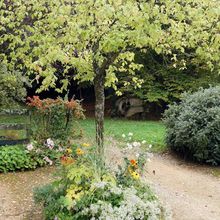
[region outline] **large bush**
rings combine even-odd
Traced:
[[[41,99],[37,96],[33,96],[33,98],[28,97],[28,104],[30,108],[31,112],[31,121],[32,135],[34,139],[39,141],[44,140],[48,138],[61,139],[66,140],[70,134],[73,128],[73,124],[72,122],[73,118],[84,118],[83,111],[79,100],[74,100],[66,101],[60,98],[54,99],[46,98],[48,99]]]
[[[169,108],[165,113],[165,119],[164,119],[167,129],[167,135],[166,140],[169,147],[174,150],[182,154],[186,157],[194,160],[200,162],[212,163],[214,165],[220,164],[220,86],[212,87],[208,89],[201,89],[197,92],[193,94],[184,94],[182,100],[179,104],[175,104],[169,107]]]

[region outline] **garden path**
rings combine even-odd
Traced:
[[[171,210],[173,214],[173,219],[178,220],[220,220],[220,177],[212,174],[215,171],[216,174],[220,172],[220,167],[215,169],[210,167],[196,165],[191,163],[187,163],[170,155],[169,153],[164,155],[155,155],[152,160],[148,165],[147,170],[145,177],[146,181],[150,182],[155,191],[158,196],[164,203],[168,205]]]
[[[51,181],[53,177],[52,173],[54,172],[55,168],[51,167],[44,168],[40,168],[34,171],[19,172],[13,173],[4,174],[0,174],[0,220],[43,220],[40,207],[35,206],[33,200],[33,194],[32,192],[34,187],[45,184]]]

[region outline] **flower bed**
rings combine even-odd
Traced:
[[[43,204],[45,219],[58,220],[78,219],[82,220],[93,219],[107,219],[111,220],[132,219],[165,219],[166,217],[164,210],[156,197],[149,187],[142,182],[141,178],[146,160],[146,152],[141,152],[134,158],[124,158],[124,164],[120,165],[117,171],[113,171],[102,164],[97,156],[95,147],[89,146],[89,144],[83,144],[79,145],[74,145],[67,149],[61,157],[60,161],[61,165],[59,169],[58,180],[48,185],[36,189],[34,195],[36,202]]]

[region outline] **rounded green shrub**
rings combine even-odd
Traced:
[[[178,152],[186,158],[194,160],[200,162],[210,163],[214,165],[220,165],[220,86],[212,87],[208,89],[201,89],[197,92],[192,94],[184,94],[182,99],[180,103],[169,106],[169,109],[165,111],[164,117],[164,121],[167,129],[167,133],[166,140],[168,146],[174,151]]]

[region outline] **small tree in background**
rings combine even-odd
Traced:
[[[28,83],[27,80],[20,72],[16,71],[11,71],[13,72],[8,71],[6,66],[0,64],[0,108],[16,108],[21,104],[25,102],[26,93],[25,84],[27,87]]]
[[[73,77],[79,81],[92,81],[94,84],[96,100],[95,112],[96,122],[96,138],[99,153],[103,155],[103,131],[104,109],[104,86],[116,88],[116,72],[125,72],[130,75],[136,86],[140,87],[140,82],[135,75],[135,71],[142,67],[134,62],[134,51],[151,49],[160,54],[166,54],[173,60],[176,67],[185,67],[185,59],[181,54],[188,56],[193,53],[193,62],[200,63],[211,69],[219,67],[219,35],[217,22],[219,13],[216,1],[202,0],[190,0],[186,2],[168,0],[160,1],[132,0],[57,0],[43,0],[39,1],[33,0],[14,0],[8,1],[1,1],[0,10],[0,31],[3,36],[0,40],[0,44],[4,50],[1,54],[3,61],[12,69],[28,70],[36,75],[36,80],[43,76],[41,90],[56,86],[55,62],[61,62],[64,68],[63,76],[72,68],[76,68],[77,72]],[[56,90],[61,91],[67,88],[69,78],[62,80],[62,87]]]

